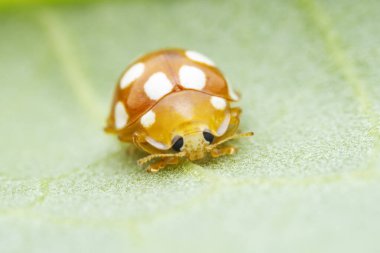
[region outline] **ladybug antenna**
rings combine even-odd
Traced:
[[[141,166],[146,163],[153,159],[157,158],[174,157],[183,157],[187,154],[184,152],[179,152],[179,153],[161,154],[155,154],[149,155],[138,160],[137,163],[140,167]]]
[[[216,143],[210,145],[206,147],[206,150],[209,152],[217,146],[230,140],[233,139],[245,137],[249,137],[254,135],[254,133],[252,132],[244,132],[246,133],[235,134],[224,139]]]

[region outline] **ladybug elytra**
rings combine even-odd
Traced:
[[[241,109],[237,107],[231,107],[230,103],[238,100],[239,96],[230,88],[222,74],[210,59],[199,53],[180,49],[167,49],[150,53],[138,59],[130,65],[120,78],[117,84],[110,113],[105,131],[111,133],[116,134],[121,141],[131,143],[150,154],[137,162],[142,165],[157,157],[159,160],[149,165],[147,171],[156,172],[170,164],[177,164],[184,157],[193,160],[202,159],[208,152],[213,157],[236,153],[236,149],[232,146],[221,147],[220,144],[235,138],[254,135],[250,132],[237,134]]]

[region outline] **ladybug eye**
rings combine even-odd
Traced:
[[[182,147],[183,147],[184,141],[183,137],[175,137],[173,140],[173,142],[172,149],[178,152],[180,152]]]
[[[203,134],[205,140],[210,144],[212,143],[214,139],[214,135],[208,132],[204,131]]]

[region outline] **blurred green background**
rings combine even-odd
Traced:
[[[273,1],[246,0],[196,1],[48,1],[7,0],[0,3],[0,252],[213,252],[380,252],[379,234],[380,220],[380,31],[380,1],[277,0]],[[255,131],[256,137],[235,142],[240,149],[238,155],[193,163],[188,162],[153,175],[138,167],[135,161],[144,154],[119,145],[115,138],[102,132],[116,79],[129,62],[139,55],[163,47],[181,47],[200,51],[214,60],[243,97],[239,104],[243,109],[241,129]]]

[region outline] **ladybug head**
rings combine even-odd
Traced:
[[[201,159],[205,156],[206,152],[206,147],[212,143],[214,139],[214,135],[207,131],[198,131],[190,133],[184,134],[183,137],[178,135],[173,143],[172,150],[179,152],[184,152],[186,156],[190,161]]]
[[[249,132],[237,134],[230,136],[220,140],[215,143],[211,144],[209,141],[214,139],[213,135],[209,133],[204,131],[205,132],[194,132],[189,134],[185,134],[184,137],[177,137],[177,140],[173,144],[172,149],[177,152],[175,153],[153,154],[138,160],[138,164],[142,165],[148,162],[153,159],[157,158],[172,157],[186,157],[191,161],[203,158],[207,152],[210,152],[219,145],[232,139],[252,136],[254,132]]]

